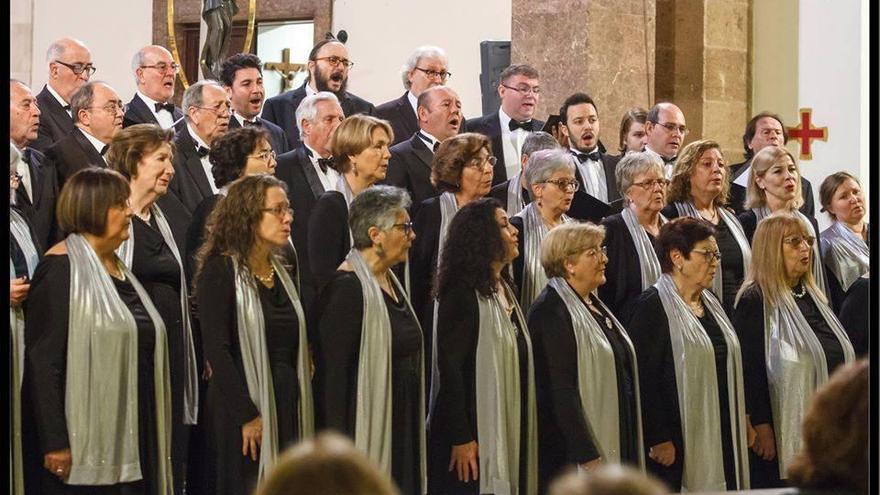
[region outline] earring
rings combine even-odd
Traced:
[[[382,244],[376,244],[375,248],[376,252],[376,255],[381,258],[385,258],[385,252]]]

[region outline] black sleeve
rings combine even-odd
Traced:
[[[427,317],[427,312],[432,311],[431,300],[431,292],[433,284],[433,277],[437,267],[433,264],[438,247],[440,222],[439,209],[436,204],[438,198],[432,198],[422,203],[413,222],[416,236],[410,251],[410,279],[413,307],[423,327],[428,334],[430,330],[431,319]]]
[[[869,337],[871,333],[869,291],[870,282],[868,278],[859,277],[851,286],[842,304],[839,319],[850,339],[857,357],[866,356],[869,352]]]
[[[406,165],[406,162],[400,152],[392,152],[389,161],[385,179],[383,181],[384,184],[395,186],[411,192],[413,191]]]
[[[205,357],[211,365],[212,370],[211,385],[221,391],[229,414],[237,424],[242,425],[256,418],[260,413],[250,398],[245,379],[238,363],[240,354],[238,335],[234,273],[230,257],[219,256],[207,260],[200,276],[196,283],[196,297],[199,310],[199,318]]]
[[[525,249],[525,241],[524,222],[522,218],[514,216],[509,219],[510,224],[514,226],[518,232],[518,246],[519,254],[512,262],[512,266],[514,281],[517,288],[520,293],[523,289],[523,284]]]
[[[309,218],[307,242],[308,256],[311,270],[319,291],[328,283],[345,257],[350,246],[350,237],[348,223],[348,213],[343,195],[334,191],[330,191],[323,194],[316,203]]]
[[[739,339],[742,353],[743,369],[746,405],[747,412],[753,425],[772,423],[764,344],[765,338],[763,297],[760,288],[753,286],[745,291],[736,306],[733,314],[732,323]]]
[[[66,365],[69,319],[70,266],[68,256],[49,256],[44,258],[36,268],[25,306],[25,326],[26,372],[33,404],[34,418],[42,454],[68,448],[69,440],[65,416]]]
[[[201,202],[193,213],[190,223],[187,228],[186,232],[185,247],[185,258],[184,263],[188,282],[192,287],[192,280],[195,274],[197,264],[196,257],[198,251],[205,241],[205,230],[207,218],[212,211],[217,199],[211,198],[207,198]]]
[[[363,316],[363,295],[359,280],[352,272],[338,272],[327,286],[319,301],[318,332],[315,348],[316,368],[316,406],[320,427],[336,430],[353,437],[355,424],[357,375]]]
[[[743,228],[745,234],[750,244],[752,243],[752,239],[754,234],[757,227],[757,218],[752,210],[747,210],[737,216],[738,219]]]
[[[449,435],[448,441],[453,445],[460,445],[476,439],[476,418],[472,415],[475,410],[474,398],[475,382],[475,358],[479,325],[479,312],[475,291],[463,288],[451,290],[440,299],[439,304],[437,330],[437,350],[439,374],[441,384],[437,398],[438,406],[442,403],[445,413],[442,419],[444,423],[443,428]]]
[[[616,221],[619,217],[615,216],[606,218],[602,223],[605,228],[604,246],[607,248],[606,283],[598,287],[598,295],[622,324],[627,325],[628,317],[631,313],[630,308],[625,308],[626,294],[626,288],[629,275],[630,265],[627,258],[630,254],[624,241],[621,225]],[[639,260],[633,260],[637,264]]]
[[[541,404],[539,415],[549,410],[565,441],[565,452],[569,455],[568,462],[580,464],[594,460],[600,457],[589,430],[580,398],[578,384],[577,349],[570,318],[563,307],[552,308],[548,300],[539,298],[539,302],[534,305],[528,317],[528,326],[534,350],[536,386],[539,391],[539,397],[549,399],[550,404]]]

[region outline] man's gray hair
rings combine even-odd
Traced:
[[[67,48],[70,44],[75,43],[87,48],[80,40],[73,38],[62,38],[52,42],[49,46],[46,53],[46,62],[51,62],[63,58]]]
[[[188,122],[190,120],[189,113],[189,109],[192,107],[201,107],[203,104],[203,91],[206,86],[212,85],[217,87],[225,92],[225,90],[219,81],[211,79],[205,79],[194,83],[188,87],[184,93],[182,103],[182,109]]]
[[[361,250],[371,247],[373,243],[369,235],[369,230],[372,226],[383,231],[391,228],[396,223],[398,214],[411,206],[410,194],[405,190],[397,187],[384,185],[374,185],[359,194],[352,202],[350,206],[349,223],[352,235],[354,248]]]
[[[440,47],[429,45],[424,45],[417,48],[410,56],[402,67],[401,70],[401,76],[405,89],[409,90],[411,86],[408,76],[411,71],[415,69],[421,59],[426,57],[433,58],[439,58],[448,64],[448,59],[445,51]]]
[[[70,108],[74,123],[79,122],[79,116],[78,115],[80,110],[88,109],[94,104],[94,89],[96,85],[101,84],[107,85],[102,81],[89,81],[74,92],[70,99]]]
[[[575,172],[575,166],[572,155],[568,151],[561,149],[546,149],[536,151],[530,155],[525,172],[525,179],[528,186],[541,183],[551,178],[553,174],[559,171],[563,171]]]
[[[313,95],[309,95],[302,100],[295,112],[296,125],[299,130],[300,138],[303,139],[305,138],[301,124],[304,119],[314,124],[317,116],[317,104],[322,101],[328,101],[339,105],[339,101],[335,94],[328,91],[322,91]]]
[[[520,153],[528,158],[535,152],[540,150],[561,149],[561,145],[559,143],[553,136],[546,132],[541,131],[529,133],[525,139]]]
[[[647,172],[651,170],[656,170],[661,177],[663,176],[663,162],[655,155],[648,152],[630,152],[625,155],[617,165],[615,174],[618,190],[623,194],[631,187],[636,176]]]

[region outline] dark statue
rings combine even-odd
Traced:
[[[234,0],[204,0],[202,16],[207,25],[207,33],[200,59],[201,70],[204,78],[218,79],[220,72],[220,66],[227,57],[231,36],[232,20],[239,10]]]

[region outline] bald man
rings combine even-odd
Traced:
[[[688,131],[683,113],[675,104],[667,102],[661,102],[652,107],[647,115],[645,127],[648,142],[645,147],[646,151],[660,158],[664,165],[664,174],[667,179],[671,179],[673,164],[682,145]]]
[[[123,122],[123,128],[136,124],[149,123],[160,125],[164,130],[173,126],[175,122],[180,123],[183,116],[182,110],[173,104],[172,99],[174,94],[176,77],[179,69],[170,52],[164,47],[157,45],[148,45],[139,50],[132,59],[131,67],[137,86],[137,90],[134,96],[126,106]]]
[[[70,101],[73,94],[87,83],[96,69],[92,63],[90,50],[80,41],[72,38],[62,38],[52,43],[47,50],[46,60],[48,72],[48,82],[36,97],[37,103],[41,111],[38,138],[31,143],[30,147],[43,153],[50,146],[74,131],[74,120],[70,111]]]

